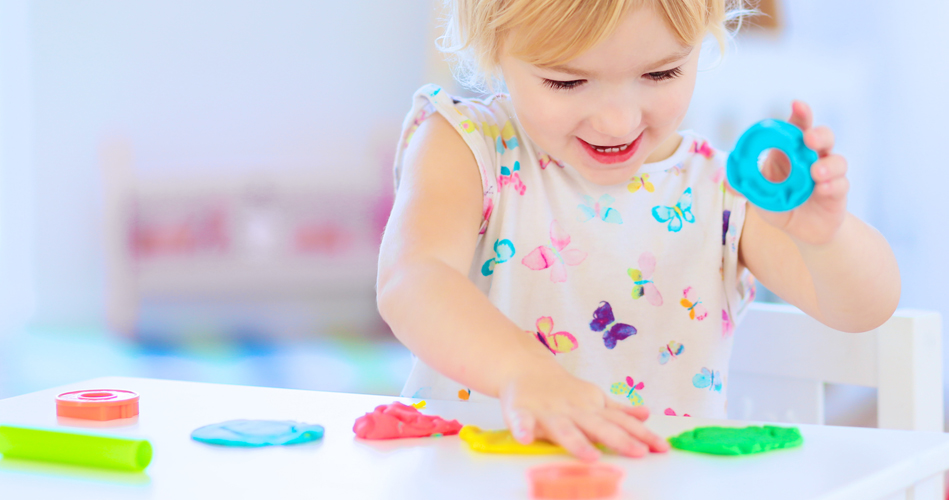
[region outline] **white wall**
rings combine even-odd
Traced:
[[[30,36],[28,0],[1,0],[0,5],[0,350],[6,336],[22,327],[32,315],[34,305],[32,240],[33,216],[33,174],[30,168],[32,157],[32,116],[31,101],[32,89],[30,71],[31,56],[28,47]]]
[[[4,210],[4,217],[21,216],[32,223],[33,232],[20,235],[28,242],[16,247],[22,261],[31,255],[37,308],[33,323],[44,325],[99,325],[103,324],[104,270],[102,223],[102,184],[96,150],[103,141],[122,136],[132,141],[139,175],[228,175],[252,172],[316,172],[325,175],[327,186],[369,190],[392,178],[379,171],[376,142],[394,142],[412,93],[422,82],[431,1],[395,2],[372,0],[332,2],[237,0],[128,2],[113,0],[4,0],[4,8],[18,15],[3,20],[15,29],[4,36],[4,50],[17,56],[4,62],[3,89],[3,103],[21,108],[3,114],[4,147],[16,146],[4,152],[4,190],[19,182],[18,197],[33,191],[31,200],[20,199],[17,209]],[[13,223],[3,225],[4,234],[12,237]]]

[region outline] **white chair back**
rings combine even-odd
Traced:
[[[878,390],[878,427],[883,428],[943,432],[943,416],[941,314],[931,311],[899,310],[885,324],[870,332],[856,334],[841,332],[823,325],[791,305],[754,303],[736,332],[727,388],[729,397],[728,414],[733,419],[812,424],[824,424],[824,383],[834,383],[873,387]]]

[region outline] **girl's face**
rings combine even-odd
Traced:
[[[632,9],[610,37],[564,66],[546,68],[530,64],[501,52],[500,66],[516,113],[523,128],[542,150],[576,168],[585,179],[600,185],[618,184],[630,179],[643,163],[662,160],[673,153],[681,140],[675,132],[683,120],[694,89],[700,46],[683,46],[667,27],[662,17],[650,7]]]

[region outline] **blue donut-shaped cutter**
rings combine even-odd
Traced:
[[[811,165],[818,160],[818,154],[804,144],[803,133],[798,127],[783,121],[768,119],[755,124],[742,134],[727,161],[727,178],[731,186],[755,205],[766,210],[777,212],[789,211],[804,203],[812,194],[815,184],[811,174]],[[786,181],[775,183],[765,178],[758,168],[758,159],[761,152],[771,148],[777,148],[784,152],[790,160],[791,168]]]

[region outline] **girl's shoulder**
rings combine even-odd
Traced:
[[[475,158],[480,175],[484,197],[483,211],[486,219],[490,215],[492,207],[497,205],[499,195],[498,182],[505,165],[514,165],[513,161],[527,154],[524,147],[529,142],[521,130],[508,97],[504,93],[484,98],[467,98],[454,96],[438,85],[428,84],[418,89],[413,96],[412,107],[406,116],[395,160],[395,178],[398,185],[403,165],[403,154],[421,124],[428,118],[436,115],[441,116],[462,139]]]
[[[427,84],[416,92],[413,99],[413,109],[407,118],[419,123],[434,112],[442,115],[469,142],[468,138],[479,138],[478,143],[471,145],[476,157],[503,153],[508,149],[507,142],[524,143],[517,119],[507,95],[500,93],[483,98],[468,98],[451,95],[443,88],[434,84]],[[489,157],[479,159],[487,161]]]

